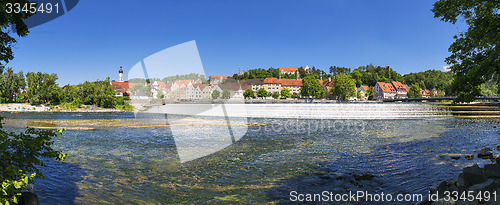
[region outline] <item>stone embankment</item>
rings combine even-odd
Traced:
[[[444,181],[438,184],[433,185],[430,189],[431,196],[438,196],[431,199],[426,199],[416,204],[419,205],[444,205],[461,204],[465,205],[480,204],[500,204],[500,156],[497,154],[493,154],[491,148],[484,148],[476,157],[493,161],[493,164],[487,164],[481,168],[478,164],[464,168],[456,180],[453,180],[449,182]],[[468,155],[464,158],[469,159],[474,158],[474,155]],[[446,199],[452,199],[454,195],[457,200],[455,201]],[[453,159],[458,159],[457,156],[452,156]],[[496,150],[500,150],[500,146],[498,146]]]

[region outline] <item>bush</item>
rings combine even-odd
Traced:
[[[2,185],[0,188],[3,194],[0,197],[0,204],[4,204],[17,203],[17,196],[21,195],[20,191],[24,189],[29,183],[33,183],[33,179],[38,177],[45,178],[45,176],[39,171],[38,167],[46,167],[41,158],[54,158],[57,160],[64,160],[66,156],[62,153],[51,148],[53,142],[51,138],[63,133],[63,128],[56,131],[52,130],[37,130],[32,128],[28,128],[23,132],[18,134],[0,129],[0,181]],[[0,128],[2,128],[1,123],[2,118],[0,116]]]

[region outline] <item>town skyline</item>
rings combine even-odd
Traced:
[[[289,1],[285,4],[280,2],[248,1],[229,2],[213,1],[209,3],[200,1],[186,2],[152,2],[158,6],[138,5],[132,2],[117,4],[110,2],[102,2],[97,9],[91,2],[81,2],[72,10],[63,16],[45,24],[33,28],[27,38],[19,38],[14,52],[16,57],[5,67],[13,67],[15,71],[59,73],[59,85],[82,83],[88,81],[102,80],[107,76],[115,76],[116,68],[122,65],[125,72],[142,59],[160,50],[192,40],[196,41],[206,76],[215,75],[232,75],[237,68],[246,69],[275,67],[294,65],[307,65],[325,69],[333,65],[354,68],[372,63],[380,66],[390,65],[403,74],[431,69],[442,70],[446,65],[443,59],[449,55],[448,47],[453,40],[452,36],[463,30],[461,24],[451,25],[433,18],[431,10],[433,1],[406,2],[393,1],[375,2],[357,2],[327,1],[313,2]],[[160,8],[168,12],[161,16],[155,15]],[[123,10],[134,11],[136,15],[131,15]]]

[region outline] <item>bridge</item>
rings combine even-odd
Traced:
[[[452,100],[456,99],[456,96],[449,96],[447,97],[440,97],[422,98],[408,98],[390,99],[386,99],[382,101],[385,102],[406,102],[425,101],[429,101],[434,102],[432,101],[447,100]],[[498,96],[484,97],[486,96],[476,96],[476,100],[490,100],[495,102],[500,100],[500,97]]]

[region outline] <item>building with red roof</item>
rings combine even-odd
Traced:
[[[136,84],[134,83],[122,82],[114,81],[110,81],[110,83],[115,91],[115,96],[130,96],[131,94],[129,91],[130,87],[131,88]]]
[[[300,67],[293,67],[289,66],[291,67],[280,67],[279,70],[281,74],[285,74],[286,73],[291,74],[295,74],[296,70],[297,72],[299,68],[302,68]],[[307,67],[302,67],[305,71],[309,70],[309,66],[305,66]]]
[[[216,85],[223,82],[223,80],[228,78],[229,77],[231,76],[210,76],[210,79],[209,80],[211,85]]]
[[[384,99],[394,99],[397,93],[397,91],[395,87],[394,87],[392,83],[378,82],[377,82],[373,89],[374,94],[374,98],[377,99],[383,100]]]
[[[408,86],[397,81],[392,81],[391,83],[379,82],[374,86],[373,90],[375,99],[390,99],[403,98],[407,98]]]

